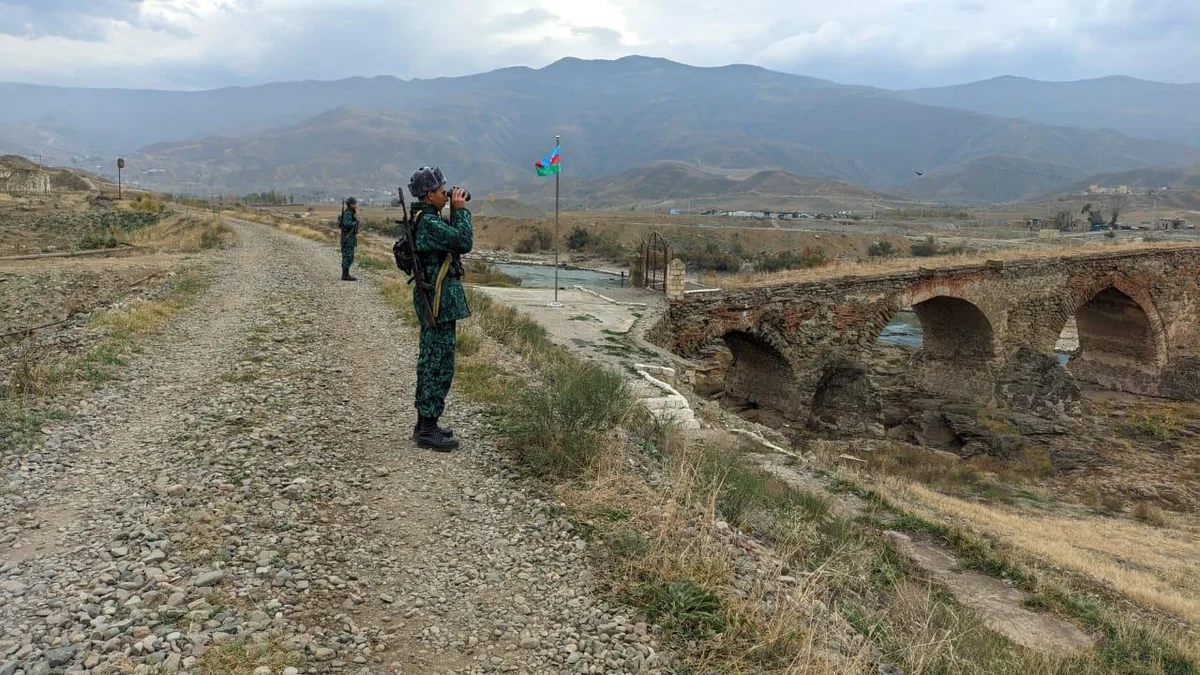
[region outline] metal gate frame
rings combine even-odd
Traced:
[[[642,251],[642,263],[644,282],[644,287],[666,292],[667,268],[671,260],[672,250],[660,233],[653,231],[648,240],[643,240]]]

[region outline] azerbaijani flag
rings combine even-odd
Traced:
[[[558,174],[560,170],[560,150],[557,145],[554,150],[535,164],[535,168],[538,176],[544,176],[554,174]]]

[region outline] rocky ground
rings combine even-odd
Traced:
[[[168,268],[178,260],[160,256],[137,256],[137,257],[57,259],[0,263],[0,334],[19,331],[62,320],[76,314],[86,314],[98,308],[110,306],[161,280]]]
[[[153,342],[115,382],[70,402],[71,418],[44,426],[40,442],[0,461],[0,675],[64,672],[445,673],[665,672],[667,660],[654,629],[598,599],[586,559],[588,546],[556,504],[514,473],[492,445],[482,411],[454,398],[444,419],[464,441],[464,450],[450,455],[418,450],[410,443],[415,336],[382,302],[373,282],[339,283],[335,250],[261,226],[239,223],[240,246],[211,256],[214,285],[199,306]]]

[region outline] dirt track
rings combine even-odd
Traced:
[[[553,503],[516,477],[490,443],[478,410],[452,396],[444,422],[464,440],[464,451],[446,455],[415,449],[410,442],[415,336],[382,301],[373,281],[339,282],[336,251],[256,224],[235,223],[241,245],[215,256],[212,288],[197,307],[147,347],[116,381],[72,403],[72,419],[47,424],[37,445],[3,461],[0,513],[7,527],[0,536],[0,673],[129,672],[141,664],[191,672],[293,672],[416,673],[473,672],[656,672],[664,660],[653,632],[593,597],[594,582],[584,560],[587,546]]]

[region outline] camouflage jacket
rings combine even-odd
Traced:
[[[353,237],[357,236],[359,225],[359,221],[355,213],[349,209],[345,209],[339,218],[338,223],[342,238]]]
[[[458,258],[473,248],[473,226],[470,212],[466,208],[454,210],[451,222],[443,218],[435,207],[427,203],[417,202],[411,207],[418,215],[415,236],[415,248],[429,283],[436,284],[439,270],[447,257],[451,262],[451,268],[443,279],[437,321],[441,323],[467,318],[470,313],[462,283],[456,271],[461,269]],[[414,285],[414,308],[418,291]]]

